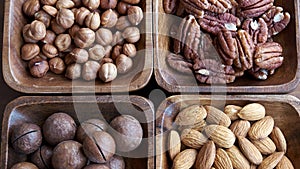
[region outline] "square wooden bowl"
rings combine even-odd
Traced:
[[[284,63],[274,74],[264,81],[259,81],[247,76],[237,78],[234,83],[223,85],[214,85],[200,84],[193,75],[186,75],[174,70],[167,65],[166,61],[166,57],[170,52],[170,44],[169,31],[173,22],[180,22],[178,17],[168,15],[164,12],[162,4],[163,0],[154,0],[154,33],[155,31],[154,40],[154,58],[155,76],[159,85],[170,92],[206,92],[204,93],[213,92],[246,93],[286,93],[291,91],[296,88],[299,82],[300,44],[300,37],[299,33],[300,27],[299,23],[300,5],[298,0],[285,1],[283,0],[275,0],[275,5],[283,7],[285,11],[289,12],[291,16],[291,20],[286,29],[274,38],[274,41],[278,42],[282,45],[284,50],[283,54],[284,58]]]
[[[115,117],[121,114],[125,114],[132,115],[140,121],[143,131],[143,140],[140,146],[133,151],[127,153],[125,158],[126,168],[131,169],[139,169],[143,168],[154,169],[154,121],[154,112],[152,103],[146,99],[138,96],[78,96],[68,97],[64,96],[44,97],[38,96],[40,97],[21,97],[13,101],[7,105],[3,118],[2,129],[1,154],[0,169],[8,169],[16,162],[20,160],[22,156],[19,154],[15,154],[9,146],[10,144],[10,135],[12,131],[12,127],[25,122],[34,123],[40,125],[52,114],[58,112],[65,112],[74,118],[77,124],[91,118],[98,118],[106,120],[108,123]]]
[[[180,95],[170,97],[163,101],[159,107],[156,113],[157,120],[156,121],[156,168],[165,169],[169,169],[172,167],[172,163],[167,152],[166,143],[169,131],[173,128],[174,121],[176,116],[181,109],[190,105],[196,104],[207,105],[211,105],[223,110],[225,105],[232,104],[241,106],[245,106],[247,104],[255,102],[259,103],[265,106],[266,110],[266,115],[272,116],[275,122],[275,126],[279,127],[284,134],[287,142],[287,155],[292,162],[295,168],[300,168],[300,154],[299,150],[300,146],[300,132],[299,134],[300,126],[300,100],[294,96],[284,95],[270,95],[266,96],[260,95],[235,95],[221,96],[213,95],[215,96],[201,95],[185,95],[179,96]]]
[[[140,25],[141,31],[141,38],[137,46],[138,53],[134,60],[134,64],[131,71],[124,75],[118,75],[117,79],[110,83],[104,83],[99,79],[90,82],[82,80],[75,80],[73,81],[65,78],[64,75],[58,75],[48,72],[46,76],[38,79],[31,76],[28,70],[26,70],[27,64],[20,57],[20,47],[24,44],[22,36],[22,28],[28,22],[22,11],[22,5],[25,0],[5,0],[5,11],[3,41],[2,61],[3,69],[3,75],[6,82],[10,87],[17,91],[27,93],[100,93],[123,92],[134,91],[143,88],[149,81],[153,71],[153,54],[152,25],[152,16],[150,12],[152,11],[152,1],[148,0],[141,0],[141,6],[145,15],[143,20]]]

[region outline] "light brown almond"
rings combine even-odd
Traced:
[[[235,135],[236,136],[246,137],[249,130],[251,126],[250,122],[245,120],[237,120],[231,124],[230,128]]]
[[[178,153],[180,153],[181,147],[181,142],[180,137],[178,132],[174,130],[171,130],[169,134],[168,141],[168,149],[169,155],[171,160],[173,160]]]
[[[259,150],[247,139],[248,138],[237,136],[239,145],[241,151],[250,162],[256,165],[258,165],[263,161],[263,157]]]
[[[276,169],[294,169],[294,167],[292,163],[288,158],[289,157],[284,156],[283,157],[276,167]]]
[[[243,107],[237,114],[240,118],[246,120],[250,121],[254,121],[259,120],[265,117],[265,115],[266,111],[264,106],[258,103],[253,103],[249,104]]]
[[[258,169],[272,169],[276,167],[277,165],[281,160],[284,155],[284,152],[276,152],[272,154],[265,158],[259,166]]]
[[[198,131],[202,132],[203,130],[207,125],[206,121],[204,120],[202,120],[198,122],[191,126],[189,126],[190,128]]]
[[[203,107],[205,108],[207,112],[207,116],[206,119],[207,123],[211,124],[215,124],[222,125],[226,127],[229,127],[231,123],[231,121],[229,117],[222,111],[212,106],[210,106],[207,105]]]
[[[184,129],[181,134],[181,140],[183,144],[189,147],[196,149],[198,149],[204,145],[208,140],[208,139],[205,135],[198,131],[193,129]]]
[[[193,105],[185,108],[179,112],[175,119],[175,124],[179,126],[179,127],[183,127],[183,128],[192,126],[205,119],[207,115],[207,113],[204,107],[199,105]]]
[[[195,164],[195,168],[198,169],[210,169],[212,166],[214,162],[216,154],[216,149],[215,145],[213,141],[208,141],[200,150],[197,156],[196,162]]]
[[[233,167],[233,168],[238,169],[250,169],[250,164],[249,162],[239,149],[235,146],[232,146],[232,147],[226,150],[226,151],[228,155],[231,160]]]
[[[274,153],[276,151],[276,147],[273,141],[268,137],[266,137],[266,138],[258,140],[253,140],[251,141],[256,147],[263,155],[268,155]]]
[[[254,123],[249,130],[248,135],[251,139],[255,140],[262,139],[268,137],[272,131],[274,126],[274,120],[271,116],[267,116],[262,119]]]
[[[257,165],[251,164],[250,167],[250,169],[257,169]]]
[[[233,169],[232,163],[228,155],[225,150],[221,149],[223,148],[218,148],[216,152],[216,156],[214,164],[214,167],[217,169]]]
[[[173,165],[172,169],[188,169],[192,167],[196,160],[197,155],[197,151],[194,149],[185,149],[185,150],[181,152],[174,158]]]
[[[239,116],[238,118],[237,114],[242,108],[242,107],[234,105],[227,105],[226,107],[225,105],[224,112],[232,121],[239,119]]]
[[[270,136],[274,143],[275,143],[277,150],[277,151],[281,151],[286,152],[287,150],[287,145],[286,140],[284,135],[280,129],[281,128],[279,128],[275,126],[273,129],[273,130]]]
[[[228,148],[232,147],[234,143],[236,138],[233,132],[229,129],[228,128],[221,125],[207,125],[204,130],[207,136],[219,146],[223,148]]]

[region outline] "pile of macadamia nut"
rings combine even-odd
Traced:
[[[23,11],[28,19],[29,23],[24,26],[22,31],[24,42],[21,51],[21,59],[28,61],[28,65],[30,72],[33,77],[43,77],[50,71],[56,74],[63,74],[70,79],[77,79],[81,78],[88,81],[94,80],[98,77],[104,82],[109,82],[115,79],[117,75],[127,73],[133,67],[133,59],[137,54],[136,44],[140,39],[140,31],[138,26],[143,19],[143,10],[138,6],[141,0],[26,0],[23,5]]]
[[[10,139],[10,142],[14,152],[20,154],[28,155],[30,162],[19,162],[13,165],[11,169],[50,169],[48,168],[58,169],[125,169],[126,164],[122,156],[117,155],[117,152],[129,152],[135,150],[141,143],[143,135],[143,130],[138,120],[132,116],[128,115],[120,115],[116,117],[110,122],[110,127],[105,121],[98,119],[90,119],[81,123],[82,124],[78,127],[73,118],[69,115],[63,112],[59,112],[53,114],[47,118],[40,128],[37,124],[29,123],[23,123],[12,128]]]

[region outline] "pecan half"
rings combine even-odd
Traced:
[[[267,42],[268,36],[268,27],[265,21],[261,18],[257,19],[259,20],[254,20],[251,18],[252,19],[247,19],[243,22],[242,29],[243,29],[249,33],[253,40],[254,44],[263,43]]]
[[[208,1],[206,0],[198,0],[200,1],[192,0],[193,1],[187,0],[181,0],[180,3],[184,8],[187,13],[188,11],[188,13],[193,15],[197,18],[199,18],[203,17],[204,13],[203,9],[208,7]]]
[[[197,12],[197,10],[205,10],[216,13],[224,13],[232,8],[232,5],[230,0],[181,0],[181,1],[185,8],[192,11],[193,12]]]
[[[200,59],[196,59],[194,64],[193,68],[195,72],[195,75],[198,81],[202,83],[213,84],[221,84],[230,83],[234,81],[235,79],[235,73],[233,68],[232,67],[232,66],[223,65],[222,63],[212,59],[206,59],[202,60]]]
[[[237,57],[237,43],[235,38],[235,34],[230,31],[224,29],[220,32],[219,33],[217,37],[216,43],[217,49],[219,53],[222,58],[224,63],[227,65],[231,65],[233,64],[233,60]]]
[[[269,36],[270,37],[274,35],[276,35],[280,32],[287,26],[290,21],[290,14],[287,12],[283,13],[283,8],[281,7],[277,7],[273,6],[269,11],[265,13],[262,17],[267,24],[268,28],[268,32]]]
[[[163,0],[163,6],[165,13],[169,14],[173,14],[177,12],[176,11],[178,6],[179,0]]]
[[[237,26],[238,28],[241,24],[241,23],[240,19],[233,15],[229,13],[218,14],[208,13],[208,12],[202,17],[204,18],[199,18],[198,21],[202,29],[214,35],[217,35],[222,29],[226,29],[232,31],[237,31]]]
[[[282,65],[283,61],[282,53],[283,51],[282,47],[279,43],[273,42],[268,42],[266,43],[265,43],[257,45],[255,52],[254,59],[255,64],[260,68],[262,69],[271,70],[275,69]]]
[[[219,55],[216,48],[215,49],[214,43],[211,37],[207,34],[202,32],[200,37],[199,39],[200,41],[198,50],[199,58],[202,59],[219,59]]]
[[[273,6],[273,4],[274,0],[239,0],[238,2],[240,6],[240,9],[239,14],[241,17],[248,18],[252,18],[257,17],[263,14]]]
[[[186,60],[182,55],[178,55],[173,53],[169,53],[171,54],[167,55],[166,60],[169,66],[175,70],[177,70],[179,72],[187,74],[192,74],[193,63],[192,65],[191,61]]]

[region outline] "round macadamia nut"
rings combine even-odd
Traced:
[[[107,127],[106,123],[104,121],[97,119],[89,119],[89,120],[82,122],[80,126],[78,128],[76,133],[76,137],[77,141],[81,142],[82,143],[84,139],[88,136],[91,136],[94,132],[99,131],[106,131]]]
[[[35,165],[31,163],[27,162],[21,162],[16,164],[10,169],[37,169],[39,168]]]
[[[108,163],[108,165],[110,168],[111,169],[125,169],[125,162],[122,156],[114,155]]]
[[[46,145],[42,145],[38,150],[33,153],[31,157],[31,161],[40,169],[47,169],[52,168],[51,159],[53,152],[53,151],[52,147]]]

